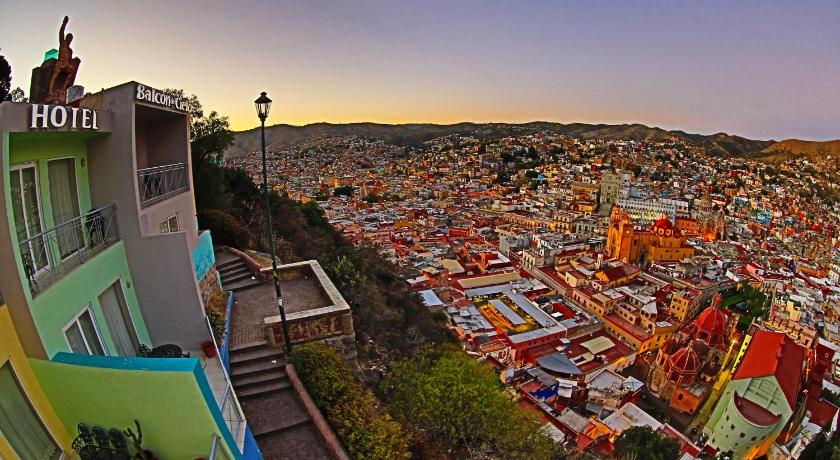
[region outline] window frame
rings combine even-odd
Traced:
[[[171,233],[180,232],[180,223],[178,217],[178,213],[176,212],[159,223],[159,229],[161,234],[167,233]],[[174,231],[170,222],[174,219],[176,225]],[[163,229],[165,225],[165,230]]]
[[[41,195],[41,188],[38,163],[37,161],[27,161],[10,165],[9,170],[9,174],[15,173],[19,174],[21,187],[23,187],[22,175],[21,170],[31,168],[34,170],[34,176],[36,203],[41,230],[42,235],[46,230],[45,226],[43,202]],[[44,248],[46,260],[46,265],[38,269],[33,276],[36,278],[50,269],[53,265],[50,259],[50,248],[45,243]],[[24,224],[26,227],[27,239],[34,237],[34,235],[29,235],[29,223],[24,208],[23,213]],[[15,228],[14,236],[17,238],[17,229]],[[11,188],[11,177],[9,177],[9,185]],[[16,244],[20,245],[21,241],[18,240]],[[23,198],[23,190],[21,190],[21,195]],[[9,206],[14,206],[11,202]]]
[[[4,360],[0,360],[0,369],[8,365],[12,376],[28,405],[43,429],[60,453],[59,459],[62,460],[69,458],[59,442],[57,437],[45,421],[40,412],[37,410],[32,401],[33,399],[29,393],[28,389],[21,383],[20,374],[17,370],[14,362],[9,356]],[[18,454],[7,440],[6,440],[13,453]]]
[[[92,325],[98,341],[103,351],[103,356],[111,356],[103,338],[98,325],[90,302],[85,307],[76,314],[71,320],[66,323],[62,329],[66,344],[73,354],[77,352],[73,350],[66,332],[73,326],[78,327],[85,345],[88,355],[95,356],[92,352],[83,328],[81,326],[79,319],[82,316],[87,312],[90,316]]]

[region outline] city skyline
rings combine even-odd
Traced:
[[[77,82],[94,92],[130,79],[161,87],[178,87],[197,95],[205,107],[230,117],[232,128],[242,131],[259,125],[251,102],[264,89],[276,101],[269,124],[328,122],[432,123],[540,121],[606,123],[636,123],[707,134],[721,131],[755,139],[838,139],[840,67],[832,52],[840,47],[840,5],[822,2],[763,5],[756,2],[698,4],[650,2],[641,5],[532,2],[526,5],[507,3],[412,4],[311,2],[275,4],[257,3],[233,11],[224,4],[162,4],[55,3],[19,6],[2,0],[4,10],[15,10],[15,19],[0,30],[0,51],[13,65],[13,84],[29,92],[30,72],[56,44],[55,32],[64,14],[71,16],[67,31],[74,34],[73,50],[82,60]]]

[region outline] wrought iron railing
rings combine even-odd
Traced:
[[[91,258],[102,249],[118,241],[120,237],[115,204],[96,209],[20,242],[19,247],[25,273],[33,294],[39,293],[58,279]]]
[[[166,199],[171,196],[188,189],[188,180],[186,164],[180,163],[137,170],[138,180],[138,186],[140,197],[140,204],[144,207]]]

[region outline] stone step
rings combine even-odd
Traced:
[[[260,439],[269,435],[278,433],[289,430],[293,430],[311,423],[311,420],[307,418],[300,420],[286,420],[278,417],[274,423],[263,426],[256,430],[251,431],[256,438]]]
[[[250,374],[264,373],[285,369],[285,359],[272,360],[266,359],[261,360],[254,360],[237,363],[231,363],[231,372],[233,378]]]
[[[232,350],[230,354],[230,364],[236,364],[248,361],[258,360],[266,358],[270,358],[285,362],[284,355],[282,349],[272,347],[266,344],[259,346]]]
[[[233,377],[232,381],[234,388],[238,391],[242,389],[258,386],[272,382],[277,382],[288,381],[285,371],[280,369],[267,372],[247,374],[240,376]]]
[[[244,399],[251,398],[262,395],[287,390],[291,388],[291,383],[287,380],[274,380],[240,389],[238,387],[235,391],[239,399]]]
[[[225,269],[219,271],[220,276],[224,279],[233,276],[235,276],[246,273],[250,274],[251,270],[246,265],[242,264],[241,266],[235,266]]]
[[[231,275],[226,275],[222,276],[222,280],[223,284],[232,284],[240,281],[252,279],[250,280],[255,280],[258,278],[249,271],[245,271],[243,272]]]
[[[228,291],[237,291],[247,289],[252,287],[259,286],[263,283],[258,279],[251,279],[247,279],[230,283],[229,284],[223,283],[223,290]]]
[[[222,270],[236,265],[243,264],[244,266],[244,262],[241,259],[237,258],[236,259],[225,262],[219,263],[216,265],[217,270]]]

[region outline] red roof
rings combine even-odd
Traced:
[[[783,333],[763,330],[758,330],[752,338],[741,362],[733,377],[733,380],[774,376],[785,395],[791,408],[795,407],[797,398],[801,385],[803,364],[806,356],[805,348],[797,344]]]
[[[697,354],[689,344],[679,350],[671,356],[669,361],[671,369],[681,374],[696,374],[699,370],[702,362]]]
[[[838,407],[827,401],[822,399],[818,399],[813,397],[808,397],[806,404],[806,410],[810,411],[811,413],[810,421],[815,424],[823,428],[828,426],[832,422],[838,410]]]

